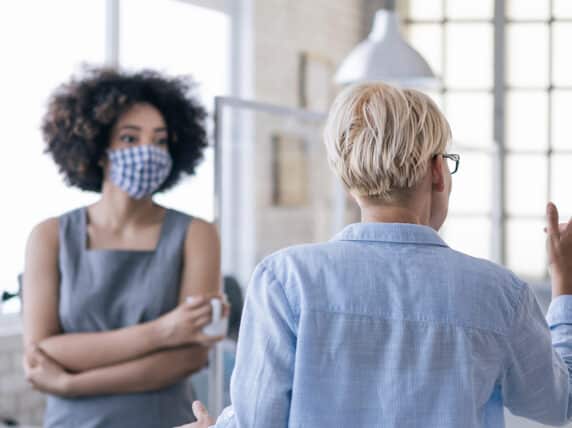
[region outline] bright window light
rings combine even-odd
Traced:
[[[26,240],[33,226],[44,219],[93,202],[97,199],[97,194],[82,192],[65,186],[52,160],[45,153],[40,128],[49,94],[59,85],[81,70],[82,64],[101,65],[105,58],[106,1],[97,0],[55,0],[43,2],[32,0],[0,2],[0,40],[17,40],[19,43],[2,43],[3,64],[0,82],[0,116],[6,119],[2,122],[6,152],[0,175],[3,199],[3,212],[0,227],[0,289],[14,292],[18,289],[17,276],[23,271]],[[230,17],[224,13],[174,0],[122,0],[120,14],[120,66],[132,70],[144,68],[153,69],[173,75],[191,74],[198,83],[197,94],[211,112],[214,96],[227,93]],[[160,203],[213,221],[214,191],[214,151],[209,147],[195,177],[186,180],[173,190],[156,198]],[[0,313],[18,312],[20,303],[14,299],[0,308]]]

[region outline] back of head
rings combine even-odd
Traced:
[[[332,167],[350,191],[357,196],[374,198],[388,201],[402,196],[417,185],[423,177],[432,156],[445,152],[451,137],[450,128],[445,118],[436,105],[428,96],[418,91],[409,89],[400,89],[381,83],[366,83],[348,87],[339,94],[333,104],[329,114],[324,133],[324,137],[330,163]]]

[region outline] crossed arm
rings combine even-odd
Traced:
[[[210,318],[210,307],[200,300],[191,306],[184,304],[158,319],[142,324],[106,332],[70,334],[62,334],[58,316],[59,288],[58,252],[59,248],[59,227],[57,219],[51,219],[37,226],[31,234],[27,247],[24,283],[24,324],[25,366],[29,379],[38,389],[55,394],[76,396],[138,392],[158,389],[165,387],[198,370],[207,363],[209,345],[215,341],[188,330],[191,325],[199,326],[208,323]],[[219,293],[220,263],[218,236],[213,226],[200,220],[194,220],[189,228],[185,245],[181,290],[181,302],[189,295],[213,296]]]

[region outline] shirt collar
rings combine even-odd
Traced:
[[[372,241],[392,243],[430,245],[447,247],[447,245],[438,234],[435,230],[430,227],[421,225],[402,223],[356,223],[347,226],[340,232],[334,236],[333,240],[348,241]]]

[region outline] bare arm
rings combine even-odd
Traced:
[[[89,395],[107,393],[119,393],[140,392],[159,389],[172,384],[204,367],[208,360],[208,347],[198,345],[194,346],[163,351],[126,363],[89,371],[72,377],[69,392],[73,395]],[[220,246],[217,232],[214,226],[201,220],[195,219],[190,225],[186,239],[180,298],[182,304],[188,296],[215,296],[220,294]]]
[[[51,394],[69,397],[89,396],[104,394],[116,394],[135,393],[156,390],[172,385],[181,379],[201,369],[207,361],[209,348],[199,345],[184,347],[161,351],[135,360],[111,366],[99,368],[76,374],[69,374],[59,364],[38,348],[31,351],[25,361],[24,366],[27,378],[36,389]]]
[[[84,396],[104,394],[112,394],[135,393],[156,390],[169,386],[201,369],[206,363],[208,356],[208,347],[197,346],[161,351],[157,353],[132,361],[112,366],[92,370],[71,376],[67,388],[67,395],[74,396]]]
[[[59,286],[60,278],[58,266],[59,238],[59,221],[54,218],[45,221],[34,228],[28,240],[25,259],[25,269],[23,281],[23,316],[24,332],[23,336],[25,349],[29,349],[43,339],[61,332],[58,313],[59,297]]]
[[[68,375],[47,357],[33,367],[28,367],[28,378],[39,390],[63,395],[90,395],[106,393],[117,393],[138,392],[158,389],[169,385],[200,369],[206,364],[208,357],[208,347],[197,345],[194,346],[165,350],[131,361],[91,370],[74,375]],[[185,249],[185,259],[180,296],[180,300],[184,301],[188,295],[196,295],[210,296],[219,294],[220,280],[220,252],[218,236],[213,226],[200,220],[194,222],[188,233]],[[213,343],[221,338],[203,338],[203,344]],[[206,321],[210,320],[210,315]]]
[[[208,297],[219,296],[221,292],[220,251],[220,243],[217,231],[214,225],[199,219],[194,219],[189,227],[185,246],[184,263],[180,298],[181,302],[185,300],[187,296],[201,296]]]
[[[59,227],[57,219],[51,219],[36,227],[29,238],[26,256],[26,266],[24,280],[24,339],[26,350],[36,345],[51,358],[70,372],[81,372],[93,369],[117,364],[139,358],[162,349],[187,344],[202,340],[196,333],[202,325],[208,323],[210,307],[199,300],[191,305],[183,305],[155,321],[106,332],[68,334],[62,334],[58,318],[59,284],[58,256],[59,244]]]
[[[58,312],[60,276],[58,266],[59,238],[59,223],[57,219],[49,219],[36,227],[31,233],[26,250],[26,262],[24,278],[24,303],[23,307],[24,329],[24,344],[27,351],[32,345],[37,345],[60,364],[70,371],[81,371],[129,360],[156,350],[160,345],[160,331],[155,324],[149,323],[110,332],[77,334],[61,334]]]
[[[93,333],[61,334],[48,337],[39,342],[39,348],[69,371],[77,373],[121,363],[142,357],[161,348],[161,341],[157,326],[154,322],[150,322],[116,330]]]

